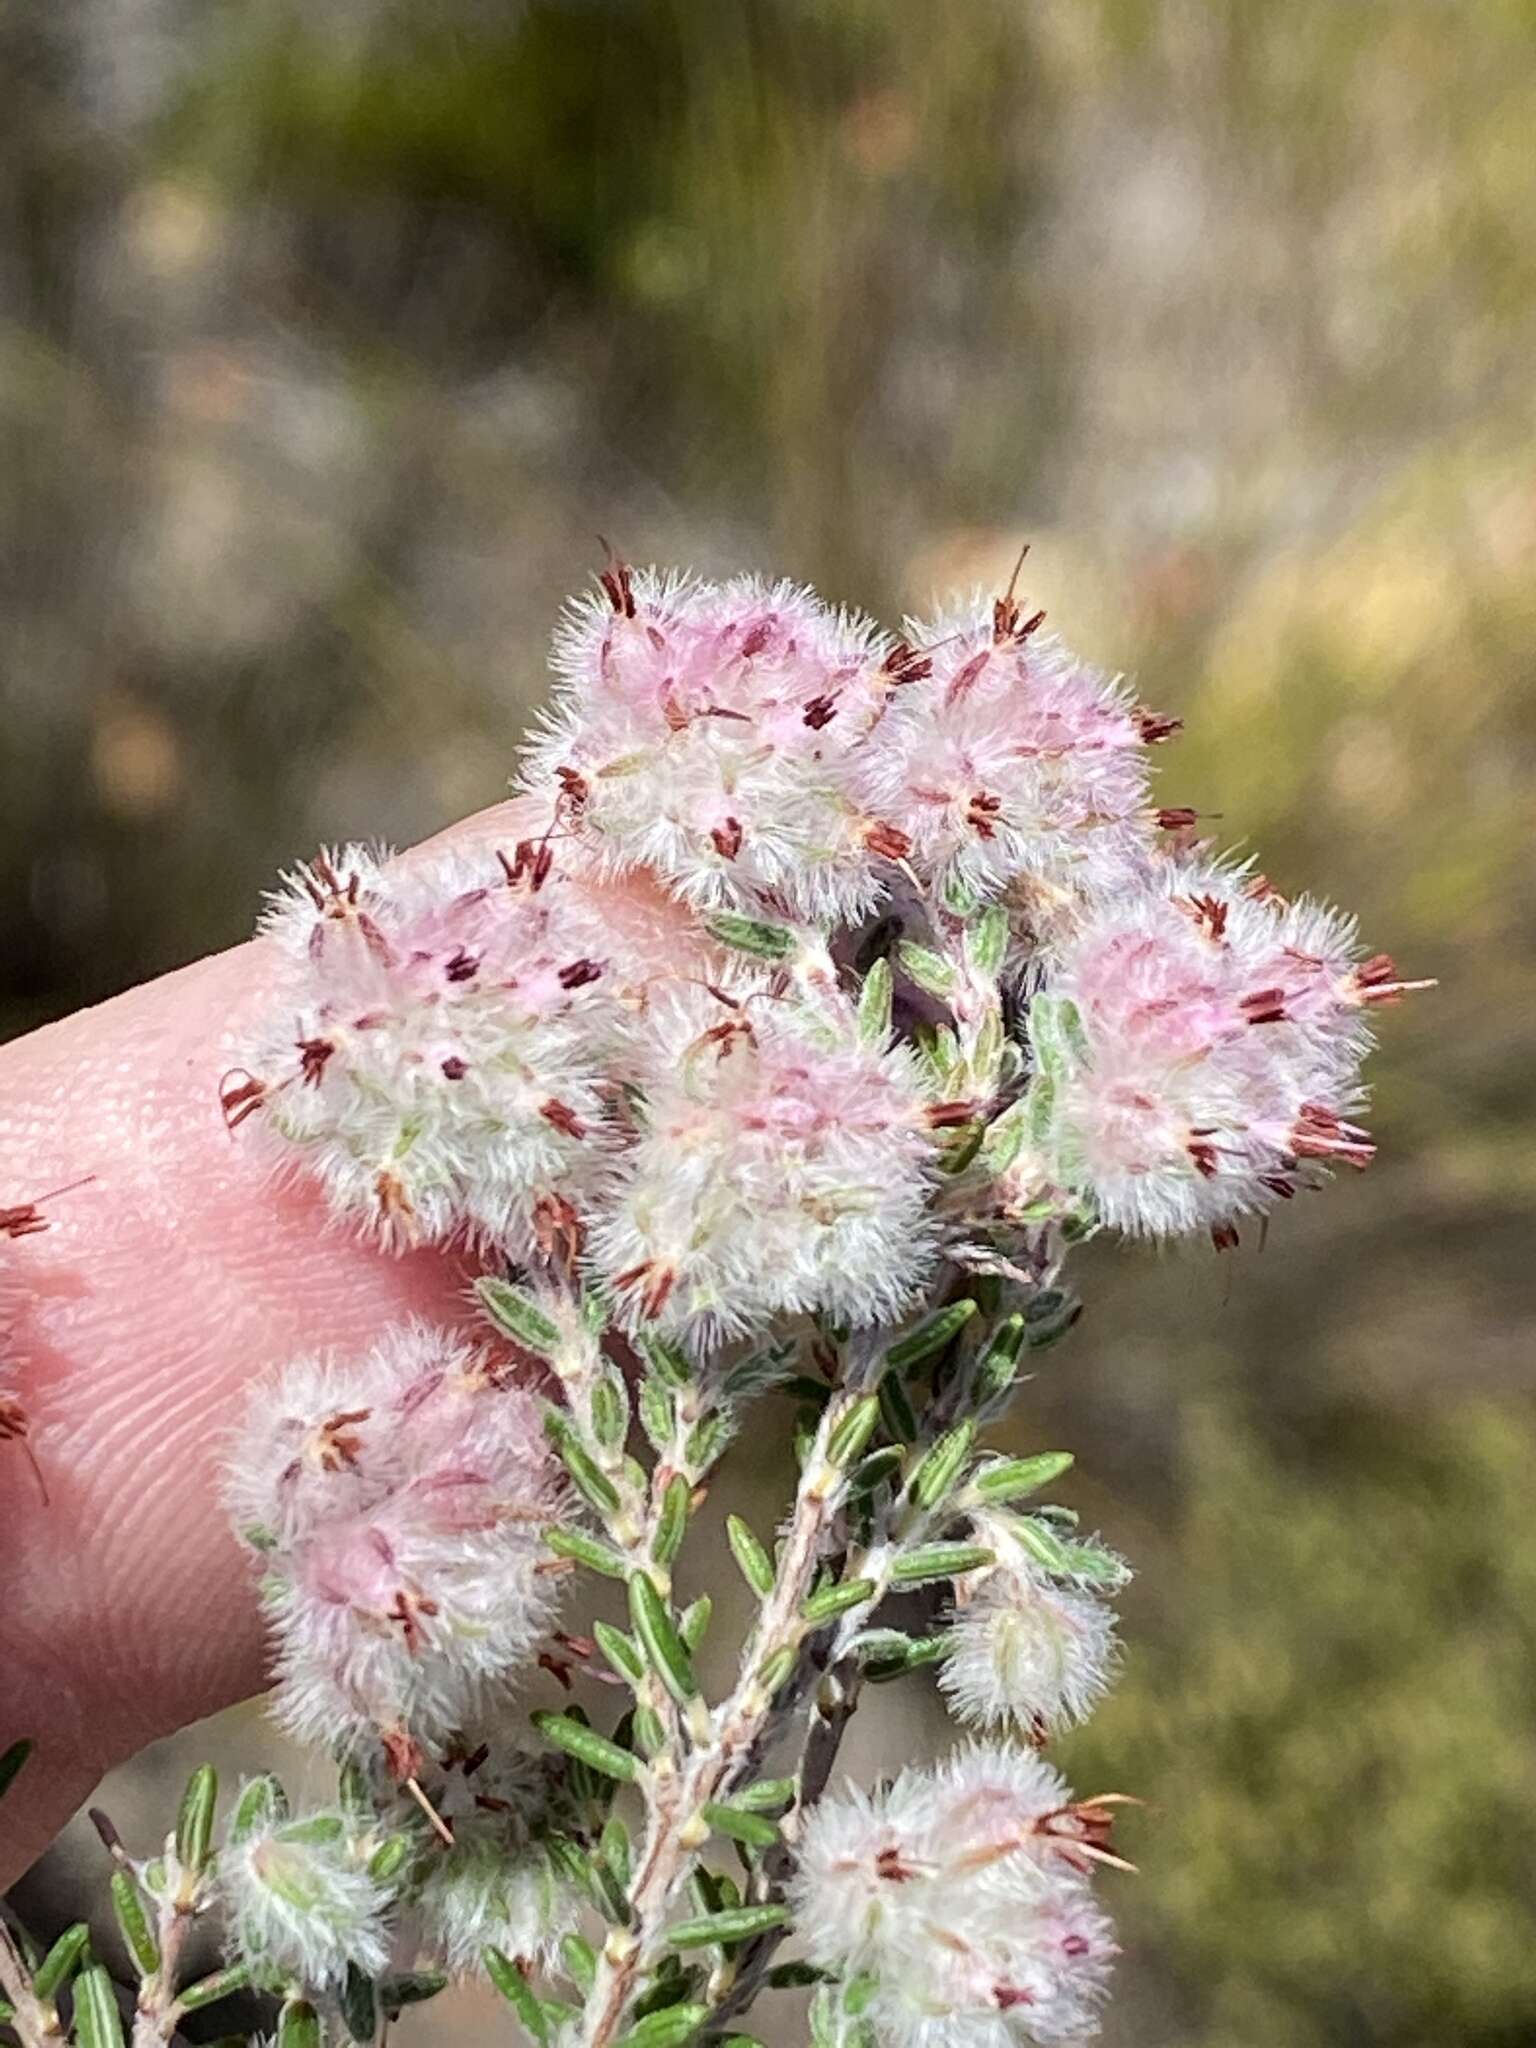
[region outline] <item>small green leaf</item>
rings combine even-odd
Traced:
[[[323,2036],[318,2011],[307,2000],[290,1998],[281,2009],[277,2027],[276,2048],[322,2048]]]
[[[408,1834],[395,1833],[385,1839],[373,1853],[368,1864],[368,1875],[378,1883],[387,1884],[393,1881],[404,1869],[411,1858],[416,1846]]]
[[[977,1303],[966,1296],[929,1316],[890,1348],[886,1362],[894,1370],[907,1373],[944,1350],[977,1313]]]
[[[701,1594],[683,1612],[678,1621],[679,1632],[690,1653],[696,1654],[706,1635],[712,1614],[713,1604],[709,1594]]]
[[[796,1779],[788,1777],[772,1779],[761,1779],[744,1785],[732,1794],[731,1803],[737,1807],[759,1812],[770,1811],[788,1806],[796,1795]]]
[[[978,1392],[984,1402],[997,1399],[1013,1384],[1019,1356],[1025,1342],[1025,1321],[1022,1314],[1015,1313],[1006,1319],[994,1333],[980,1361],[977,1377]]]
[[[569,1933],[562,1938],[560,1946],[561,1954],[567,1973],[584,1994],[590,1994],[596,1979],[597,1955],[591,1944],[577,1933]]]
[[[880,1419],[879,1397],[871,1392],[854,1401],[832,1426],[826,1441],[826,1456],[830,1465],[843,1470],[861,1455]]]
[[[558,1410],[551,1409],[545,1415],[545,1431],[575,1485],[591,1506],[600,1514],[609,1515],[619,1509],[620,1497],[616,1487],[580,1442],[568,1419]]]
[[[87,1923],[81,1921],[65,1929],[54,1942],[33,1974],[33,1989],[38,2000],[51,2002],[76,1971],[89,1961],[90,1929]]]
[[[773,1966],[766,1974],[764,1981],[769,1988],[776,1989],[800,1988],[835,1981],[831,1973],[804,1961],[792,1960]]]
[[[606,1373],[593,1383],[589,1398],[589,1414],[593,1435],[602,1447],[613,1451],[623,1444],[629,1425],[629,1405],[622,1378],[616,1374]]]
[[[726,1945],[750,1939],[786,1923],[789,1916],[787,1907],[779,1904],[741,1906],[679,1922],[668,1931],[668,1940],[676,1948],[687,1949],[711,1945]]]
[[[447,1986],[448,1978],[445,1973],[431,1970],[419,1970],[402,1973],[380,1980],[377,1987],[379,2002],[387,2017],[394,2018],[404,2007],[425,2002],[439,1994]]]
[[[636,1570],[629,1579],[631,1623],[651,1665],[673,1698],[683,1704],[697,1695],[699,1689],[689,1654],[664,1601],[648,1573]]]
[[[710,2008],[704,2004],[684,2002],[645,2015],[619,2039],[614,2048],[681,2048],[709,2017]]]
[[[1044,1524],[1029,1517],[1016,1517],[1009,1521],[1010,1532],[1025,1550],[1047,1571],[1064,1575],[1070,1569],[1068,1549],[1059,1538]]]
[[[633,1782],[639,1774],[640,1766],[635,1756],[569,1716],[552,1710],[545,1710],[532,1714],[532,1723],[546,1739],[565,1752],[604,1775],[625,1782]]]
[[[857,1030],[864,1045],[883,1048],[889,1039],[891,1029],[893,978],[889,961],[883,957],[876,960],[868,970],[858,1001],[857,1016]]]
[[[868,1578],[861,1579],[825,1587],[807,1597],[800,1609],[802,1619],[811,1627],[816,1627],[865,1603],[873,1597],[877,1589],[874,1581]]]
[[[178,2003],[185,2010],[196,2010],[248,1988],[252,1976],[247,1965],[242,1963],[229,1966],[196,1982],[179,1993]]]
[[[691,1507],[692,1489],[685,1475],[677,1473],[669,1480],[665,1490],[651,1546],[652,1555],[659,1564],[671,1565],[680,1550],[686,1533]]]
[[[892,1564],[889,1575],[893,1584],[910,1586],[948,1578],[992,1564],[995,1560],[993,1551],[985,1546],[955,1541],[923,1545],[898,1557]]]
[[[109,1974],[104,1967],[94,1964],[83,1969],[75,1980],[73,1995],[76,2042],[79,2048],[123,2048],[124,2034],[122,2020]]]
[[[283,1787],[274,1774],[265,1773],[248,1781],[241,1787],[228,1827],[228,1840],[232,1843],[238,1842],[251,1833],[268,1828],[287,1817],[288,1807]]]
[[[475,1282],[475,1292],[492,1321],[519,1344],[546,1358],[553,1357],[561,1341],[561,1333],[557,1324],[524,1293],[506,1281],[490,1276],[483,1276]]]
[[[544,1533],[546,1545],[557,1556],[576,1561],[604,1576],[616,1579],[627,1579],[630,1567],[621,1555],[585,1531],[578,1528],[552,1524]]]
[[[762,1660],[755,1674],[759,1685],[771,1697],[777,1693],[793,1672],[797,1659],[796,1650],[788,1644],[781,1646]]]
[[[629,1831],[619,1816],[612,1813],[604,1823],[599,1841],[599,1852],[605,1864],[620,1887],[627,1888],[631,1875],[632,1853]]]
[[[705,929],[723,945],[765,960],[783,961],[792,956],[798,944],[793,929],[731,913],[720,913],[704,920]]]
[[[907,1444],[914,1442],[917,1435],[917,1421],[909,1398],[902,1383],[899,1373],[890,1370],[882,1377],[877,1392],[883,1421],[889,1434]]]
[[[759,1813],[748,1810],[733,1802],[708,1802],[702,1809],[703,1818],[718,1832],[749,1847],[764,1848],[772,1845],[781,1838],[777,1823]]]
[[[670,1444],[675,1426],[675,1405],[673,1393],[659,1377],[649,1374],[641,1381],[637,1405],[642,1428],[649,1442],[658,1453],[664,1452]]]
[[[976,1428],[974,1421],[968,1419],[957,1424],[938,1438],[922,1460],[911,1482],[911,1493],[918,1505],[927,1510],[934,1509],[948,1497],[969,1457],[975,1440]]]
[[[115,1917],[127,1951],[141,1978],[152,1976],[160,1966],[160,1951],[137,1882],[127,1870],[117,1869],[110,1878],[110,1891]]]
[[[523,2026],[543,2048],[547,2048],[552,2038],[552,2028],[541,2003],[529,1985],[518,1965],[495,1947],[487,1947],[483,1958],[487,1972],[495,1987],[512,2007]]]
[[[1070,1468],[1074,1461],[1073,1454],[1065,1452],[1047,1452],[1028,1457],[1000,1461],[984,1465],[972,1476],[971,1491],[976,1498],[989,1504],[1000,1504],[1026,1496],[1053,1482]]]
[[[772,1592],[776,1579],[776,1569],[771,1558],[747,1523],[738,1515],[730,1514],[726,1524],[728,1540],[734,1558],[750,1588],[761,1600]]]
[[[1002,968],[1006,954],[1009,935],[1008,915],[1003,905],[995,904],[984,911],[967,930],[965,943],[969,959],[978,974],[989,980],[994,980]]]
[[[194,1771],[186,1787],[178,1814],[175,1839],[177,1857],[184,1870],[197,1874],[203,1870],[209,1858],[218,1789],[217,1774],[212,1766],[205,1764]]]
[[[618,1627],[603,1620],[596,1620],[592,1625],[593,1637],[606,1660],[618,1674],[633,1687],[644,1683],[646,1676],[645,1659],[631,1637]]]
[[[954,965],[941,955],[904,939],[898,944],[897,955],[902,971],[924,992],[941,999],[953,994],[958,978]]]
[[[354,1964],[349,1964],[338,2001],[343,2020],[351,2037],[359,2043],[372,2043],[378,2028],[378,2003],[374,1981]]]

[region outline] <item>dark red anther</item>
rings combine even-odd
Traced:
[[[1216,1147],[1207,1139],[1193,1138],[1187,1146],[1187,1152],[1197,1170],[1203,1178],[1214,1179],[1219,1172],[1219,1160]]]
[[[603,968],[601,964],[589,958],[583,957],[561,968],[557,976],[560,986],[567,991],[571,991],[601,979]]]
[[[461,945],[445,964],[443,973],[450,983],[461,984],[472,980],[479,971],[480,959]]]
[[[1288,1017],[1287,993],[1283,987],[1271,987],[1256,991],[1241,999],[1238,1007],[1248,1023],[1254,1025],[1283,1021]]]
[[[557,1270],[567,1275],[573,1273],[584,1246],[584,1228],[579,1212],[567,1197],[551,1190],[540,1194],[534,1203],[532,1224],[535,1240],[544,1256]]]
[[[973,1121],[977,1114],[978,1104],[970,1100],[957,1100],[930,1106],[926,1112],[926,1121],[931,1128],[942,1129],[962,1126]]]
[[[1183,906],[1213,941],[1221,942],[1224,938],[1228,921],[1230,905],[1215,896],[1206,894],[1198,897],[1182,899]]]
[[[1146,709],[1138,709],[1133,715],[1138,734],[1144,744],[1156,744],[1166,740],[1183,728],[1182,718],[1160,715]]]
[[[1201,814],[1193,808],[1184,806],[1160,807],[1155,813],[1156,822],[1160,829],[1171,831],[1183,831],[1195,826]]]
[[[646,1260],[616,1276],[613,1285],[623,1291],[640,1287],[640,1309],[643,1317],[651,1321],[661,1314],[672,1294],[678,1277],[675,1268]]]
[[[997,2009],[1004,2011],[1030,2006],[1035,2003],[1034,1995],[1025,1988],[1001,1984],[994,1987],[993,1996]]]
[[[468,1061],[457,1055],[450,1055],[441,1061],[440,1070],[447,1081],[458,1082],[465,1078],[469,1071]]]
[[[924,679],[932,675],[932,660],[925,651],[914,647],[904,639],[900,639],[889,652],[882,666],[884,672],[893,684],[900,685]]]
[[[219,1100],[226,1127],[231,1132],[259,1109],[267,1092],[266,1083],[242,1069],[231,1069],[221,1079],[219,1086]]]
[[[517,842],[511,861],[504,852],[498,849],[497,856],[509,885],[515,886],[526,879],[530,893],[537,893],[548,878],[553,866],[553,854],[547,838],[535,841],[526,839]]]
[[[1073,1958],[1081,1958],[1090,1952],[1091,1945],[1087,1937],[1080,1934],[1072,1934],[1065,1937],[1060,1944],[1063,1954]]]
[[[631,619],[635,618],[636,610],[633,589],[633,575],[630,567],[609,548],[607,565],[599,576],[599,583],[616,615]]]
[[[301,1085],[319,1087],[327,1064],[337,1049],[331,1041],[318,1037],[297,1040],[297,1048],[300,1058]]]
[[[370,1419],[372,1410],[366,1408],[340,1412],[328,1418],[321,1426],[318,1433],[320,1441],[317,1456],[322,1469],[331,1472],[339,1471],[344,1466],[355,1468],[362,1445],[361,1439],[355,1434],[355,1426]]]
[[[737,817],[729,816],[719,825],[711,829],[710,837],[716,850],[724,861],[734,860],[739,853],[743,842],[743,829]]]
[[[1239,1234],[1235,1226],[1228,1224],[1212,1226],[1210,1233],[1212,1243],[1217,1253],[1237,1249],[1240,1244]]]
[[[972,796],[968,807],[966,821],[981,839],[990,840],[996,837],[995,822],[1001,811],[1001,799],[986,792],[978,792]]]
[[[540,1105],[539,1114],[556,1129],[572,1139],[582,1139],[587,1133],[587,1128],[572,1108],[555,1098],[550,1098]]]
[[[1252,876],[1243,884],[1243,893],[1249,900],[1259,903],[1268,902],[1283,908],[1287,900],[1265,874],[1260,873]]]
[[[382,1731],[381,1742],[390,1774],[395,1783],[403,1784],[415,1778],[425,1768],[426,1757],[420,1746],[404,1727],[396,1726]]]
[[[771,618],[757,622],[744,637],[739,651],[743,657],[750,658],[764,651],[771,642],[775,621]]]
[[[946,692],[946,704],[953,704],[969,692],[984,672],[990,658],[990,650],[982,650],[964,663],[951,679]]]
[[[821,730],[836,716],[837,700],[833,694],[823,694],[814,698],[806,705],[803,715],[803,723],[812,730]]]
[[[678,700],[670,680],[663,688],[660,703],[662,712],[669,730],[675,733],[685,730],[691,722],[689,714]]]
[[[912,842],[908,835],[895,826],[883,821],[874,821],[866,828],[864,836],[866,845],[876,856],[895,861],[905,859],[912,851]]]
[[[1261,1176],[1261,1183],[1280,1199],[1288,1201],[1293,1198],[1296,1191],[1296,1184],[1283,1175],[1277,1174],[1270,1176]]]
[[[902,1883],[910,1881],[918,1874],[915,1868],[904,1860],[900,1849],[895,1845],[887,1845],[877,1852],[874,1865],[876,1876],[887,1882]]]
[[[589,785],[585,777],[573,767],[562,765],[556,769],[556,775],[561,787],[561,801],[569,811],[578,812],[584,807],[590,794]]]

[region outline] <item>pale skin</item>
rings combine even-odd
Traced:
[[[243,1024],[263,1001],[269,967],[259,941],[198,963],[0,1048],[0,1207],[92,1177],[44,1206],[48,1230],[0,1244],[0,1324],[49,1498],[45,1505],[21,1445],[0,1440],[0,1750],[21,1735],[35,1740],[35,1753],[0,1806],[0,1891],[27,1869],[107,1770],[150,1741],[261,1689],[265,1654],[249,1564],[230,1536],[217,1498],[223,1449],[252,1379],[305,1351],[362,1346],[404,1313],[469,1325],[465,1263],[432,1249],[387,1258],[329,1222],[313,1189],[274,1185],[253,1146],[225,1128],[217,1086]],[[507,804],[456,829],[463,844],[509,844],[530,827],[527,809]]]

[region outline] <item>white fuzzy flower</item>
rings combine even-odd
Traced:
[[[245,1430],[231,1457],[228,1492],[237,1528],[263,1557],[265,1600],[277,1647],[277,1715],[299,1739],[329,1745],[382,1737],[405,1777],[417,1746],[450,1737],[517,1673],[550,1617],[550,1580],[540,1573],[543,1527],[560,1513],[557,1474],[542,1434],[540,1404],[529,1392],[503,1384],[489,1364],[458,1336],[415,1324],[394,1330],[354,1365],[304,1360],[252,1396]]]
[[[291,1981],[316,1992],[340,1986],[351,1964],[370,1976],[380,1973],[389,1961],[391,1892],[368,1873],[369,1844],[355,1835],[344,1814],[320,1812],[296,1818],[268,1818],[227,1844],[219,1859],[218,1876],[233,1945],[259,1983],[281,1985]]]
[[[893,681],[884,666],[889,647],[868,620],[828,608],[809,590],[744,576],[718,586],[615,565],[601,580],[601,593],[573,601],[556,637],[552,662],[562,690],[547,730],[532,748],[523,786],[559,803],[562,821],[606,870],[648,867],[688,901],[707,909],[759,909],[769,902],[810,921],[847,920],[878,901],[890,860],[906,850],[849,792],[849,756],[882,715]]]
[[[1386,955],[1361,961],[1352,922],[1308,901],[1288,906],[1247,870],[1203,861],[1170,860],[1160,864],[1149,886],[1100,911],[1061,952],[1057,971],[1032,1008],[1031,1032],[1041,1073],[1033,1089],[1033,1112],[1047,1172],[1057,1185],[1089,1197],[1108,1224],[1136,1235],[1164,1235],[1207,1227],[1222,1242],[1233,1241],[1235,1220],[1315,1183],[1319,1164],[1367,1165],[1375,1150],[1357,1124],[1359,1067],[1370,1042],[1365,1010],[1404,992]]]
[[[976,1744],[939,1766],[907,1770],[876,1796],[853,1791],[824,1800],[806,1823],[795,1884],[797,1917],[813,1961],[842,1973],[871,1975],[878,1986],[869,2014],[878,2038],[925,2048],[1004,2048],[1016,2043],[1066,2044],[1092,2034],[1114,1947],[1111,1928],[1093,1901],[1087,1878],[1093,1861],[1109,1858],[1107,1802],[1073,1802],[1059,1773],[1032,1753]]]
[[[232,1047],[223,1100],[232,1122],[258,1115],[282,1163],[314,1173],[337,1214],[365,1226],[392,1248],[465,1231],[523,1256],[538,1238],[541,1203],[585,1190],[601,1163],[603,1021],[614,1008],[612,940],[582,892],[551,864],[546,845],[527,841],[503,862],[451,852],[392,864],[356,845],[320,858],[289,876],[262,925],[278,967],[260,1028]]]
[[[1007,599],[994,603],[978,596],[927,622],[909,621],[906,631],[923,656],[856,760],[856,785],[866,806],[905,836],[918,874],[940,888],[955,883],[988,897],[1017,882],[1078,901],[1103,901],[1140,874],[1155,844],[1145,754],[1148,735],[1167,731],[1166,723],[1146,719],[1125,687],[1082,662]]]
[[[488,1742],[460,1748],[445,1766],[446,1777],[434,1791],[436,1806],[454,1835],[452,1848],[433,1846],[425,1877],[413,1899],[421,1918],[424,1950],[455,1974],[481,1970],[488,1945],[534,1966],[547,1963],[580,1917],[581,1899],[546,1850],[545,1837],[562,1813],[547,1757]]]
[[[915,1063],[903,1048],[871,1046],[860,1038],[852,1009],[834,989],[800,1001],[744,982],[719,991],[683,987],[655,1001],[634,1049],[644,1120],[591,1240],[596,1268],[637,1320],[705,1344],[742,1333],[774,1317],[814,1310],[857,1325],[896,1315],[908,1304],[932,1262],[933,1231],[927,1210],[934,1151]]]
[[[1107,1603],[1093,1594],[1059,1582],[1013,1545],[999,1552],[999,1564],[978,1575],[950,1628],[948,1653],[939,1681],[957,1718],[971,1727],[993,1728],[1014,1722],[1039,1740],[1087,1718],[1109,1687],[1115,1656],[1115,1616]]]

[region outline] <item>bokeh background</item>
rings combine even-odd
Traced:
[[[0,1027],[13,1033],[245,933],[273,867],[323,837],[420,835],[501,793],[557,604],[612,539],[634,558],[783,571],[889,615],[1006,570],[1029,538],[1028,594],[1079,647],[1188,723],[1162,758],[1164,799],[1214,811],[1288,892],[1317,887],[1359,908],[1368,937],[1443,986],[1388,1018],[1375,1076],[1382,1162],[1222,1260],[1092,1248],[1079,1271],[1090,1313],[1031,1390],[1018,1439],[1079,1448],[1074,1502],[1138,1563],[1121,1692],[1064,1756],[1079,1785],[1139,1791],[1138,1878],[1114,1887],[1128,1952],[1106,2036],[1115,2048],[1512,2048],[1536,2038],[1536,1154],[1530,1105],[1536,1045],[1536,465],[1536,3],[1524,0],[424,0],[201,6],[182,0],[13,0],[0,5],[0,733]],[[46,1926],[72,1918],[97,1864],[72,1837],[31,1880],[24,1904]],[[191,1751],[167,1744],[113,1783],[109,1805],[158,1823]],[[416,2048],[484,2036],[497,2019],[459,1993],[410,2019]],[[933,1733],[917,1691],[865,1736],[865,1763]],[[255,1737],[249,1715],[196,1741],[233,1757]]]

